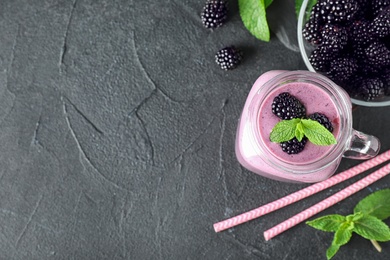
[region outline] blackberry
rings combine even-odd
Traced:
[[[337,83],[342,82],[347,82],[350,77],[357,71],[358,67],[358,65],[356,59],[347,57],[341,57],[335,59],[331,61],[330,65],[330,69],[327,74],[331,79]]]
[[[384,84],[385,91],[384,91],[386,96],[390,96],[390,68],[386,69],[385,69],[382,74],[381,78]]]
[[[324,0],[320,2],[322,19],[328,22],[329,23],[336,23],[348,21],[351,21],[360,9],[358,2],[355,0]]]
[[[372,12],[375,16],[379,14],[383,10],[387,7],[390,6],[390,0],[372,0],[372,4],[371,9],[372,7]]]
[[[306,110],[302,103],[295,97],[291,95],[287,92],[283,92],[274,98],[272,105],[272,111],[275,115],[284,120],[287,120],[295,118],[301,118],[305,116]]]
[[[387,96],[390,96],[390,85],[385,85],[385,89],[384,92],[386,93],[383,93]]]
[[[283,151],[289,154],[297,154],[301,152],[304,148],[307,141],[307,138],[305,137],[300,141],[299,142],[297,138],[294,138],[290,140],[285,142],[281,142],[280,145]]]
[[[388,49],[390,49],[390,35],[385,36],[387,37],[381,38],[384,40],[382,42],[385,44]]]
[[[371,8],[370,2],[372,1],[362,0],[357,0],[355,1],[359,4],[360,10],[367,11],[364,9]]]
[[[381,69],[377,67],[375,67],[367,63],[360,63],[359,66],[358,70],[356,74],[366,77],[376,77],[376,75],[380,75],[381,73],[380,74]]]
[[[236,68],[239,63],[241,62],[242,58],[242,54],[240,50],[233,46],[229,46],[219,50],[215,56],[216,63],[224,70],[230,70]]]
[[[352,23],[348,30],[348,38],[353,48],[362,48],[366,46],[372,41],[375,39],[374,35],[373,35],[370,21],[363,19],[361,20],[357,20]]]
[[[354,86],[357,87],[356,92],[357,96],[362,99],[368,101],[382,97],[385,93],[384,85],[382,80],[378,78],[361,78],[360,82],[358,82],[354,83],[358,85]]]
[[[352,46],[355,47],[350,49],[350,54],[354,57],[360,62],[366,63],[366,59],[367,61],[365,54],[365,48],[361,46]]]
[[[382,78],[384,83],[385,84],[389,86],[390,86],[390,68],[386,69],[383,72]]]
[[[302,32],[303,36],[309,43],[314,44],[320,44],[322,39],[320,31],[321,25],[319,25],[316,21],[310,20],[305,24],[305,26]]]
[[[334,53],[325,46],[318,46],[311,54],[309,58],[309,61],[315,70],[318,71],[324,72],[328,70],[330,63],[334,56]]]
[[[228,13],[227,5],[225,0],[208,0],[203,8],[201,15],[201,18],[203,25],[207,28],[211,29],[219,27],[224,24],[227,18],[227,11]]]
[[[318,2],[317,4],[313,6],[308,22],[305,25],[302,32],[304,37],[309,43],[314,44],[320,44],[322,38],[321,33],[321,29],[323,25],[323,22],[320,16],[320,6]]]
[[[381,42],[377,41],[370,44],[365,50],[365,52],[368,62],[372,65],[379,68],[380,67],[390,65],[390,50],[386,48],[385,44]]]
[[[358,89],[364,77],[364,76],[361,75],[357,73],[360,73],[358,72],[352,76],[348,82],[347,84],[340,86],[346,90],[346,91],[350,96],[350,97],[358,99],[363,99],[359,96],[358,91]]]
[[[388,7],[376,16],[371,25],[371,29],[373,33],[374,34],[381,38],[385,37],[389,35],[390,35],[390,6]]]
[[[308,116],[309,119],[315,120],[325,127],[328,131],[333,132],[333,126],[329,119],[324,114],[316,112]]]
[[[322,45],[329,49],[330,51],[334,52],[338,52],[344,48],[347,44],[347,38],[348,40],[347,31],[344,27],[338,25],[328,24],[326,24],[322,29],[321,33],[322,37]]]
[[[355,19],[358,18],[363,18],[367,19],[372,20],[372,15],[370,9],[371,11],[371,1],[369,0],[356,0],[359,6],[359,9],[355,15]]]

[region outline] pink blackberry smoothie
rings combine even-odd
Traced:
[[[238,161],[247,169],[262,176],[282,181],[297,182],[316,182],[324,180],[334,174],[343,156],[349,153],[348,157],[356,159],[366,159],[375,156],[379,151],[380,145],[378,140],[373,136],[369,136],[352,129],[352,116],[350,99],[344,90],[322,75],[306,71],[270,71],[262,75],[257,79],[249,93],[240,118],[237,131],[235,148]],[[272,113],[272,104],[274,97],[283,92],[287,92],[299,99],[306,109],[307,115],[317,112],[326,115],[333,125],[333,132],[338,144],[327,146],[318,146],[307,141],[304,150],[297,154],[291,155],[282,151],[280,144],[271,142],[269,138],[272,128],[281,120]]]
[[[326,115],[331,122],[334,129],[332,133],[337,137],[339,130],[339,122],[340,120],[337,108],[334,102],[325,91],[312,84],[304,82],[296,82],[292,83],[288,83],[276,89],[276,90],[269,94],[260,107],[259,116],[259,129],[261,138],[266,147],[274,156],[283,161],[297,164],[308,163],[316,161],[329,151],[333,146],[320,146],[307,142],[303,151],[297,154],[288,154],[282,151],[280,144],[271,142],[269,138],[272,129],[281,119],[272,113],[271,107],[274,98],[281,93],[286,92],[300,100],[303,105],[305,106],[307,115],[308,115],[318,112]]]

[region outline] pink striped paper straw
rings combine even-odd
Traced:
[[[267,241],[281,233],[300,223],[318,213],[337,203],[341,201],[364,188],[387,175],[390,174],[390,163],[376,171],[364,178],[358,181],[324,200],[316,204],[296,215],[290,218],[268,230],[264,232],[264,236]]]
[[[272,212],[285,206],[289,205],[314,194],[350,178],[355,176],[380,164],[390,159],[390,150],[389,150],[371,159],[359,164],[328,179],[305,188],[291,194],[269,203],[259,207],[250,211],[214,224],[214,228],[215,232],[219,232],[230,228],[249,221]]]

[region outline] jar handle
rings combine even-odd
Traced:
[[[380,149],[380,141],[374,136],[365,134],[359,131],[353,129],[352,136],[350,143],[350,146],[348,150],[344,152],[343,157],[347,158],[356,159],[360,159],[362,160],[372,158],[376,156],[379,153]]]

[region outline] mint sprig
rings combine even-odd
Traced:
[[[353,233],[355,233],[371,241],[378,250],[382,250],[381,249],[376,241],[390,241],[390,228],[382,221],[390,216],[390,207],[388,201],[390,201],[390,188],[373,193],[362,200],[355,206],[353,215],[343,216],[336,214],[324,216],[311,221],[305,222],[312,227],[324,231],[331,232],[335,232],[331,246],[327,250],[326,255],[328,260],[334,256],[342,245],[348,243]]]
[[[312,143],[317,145],[324,146],[338,143],[333,135],[333,134],[317,121],[316,120],[295,118],[290,120],[283,120],[277,123],[272,130],[270,134],[270,138],[271,142],[279,143],[291,140],[295,137],[300,141],[301,141],[305,135]]]

